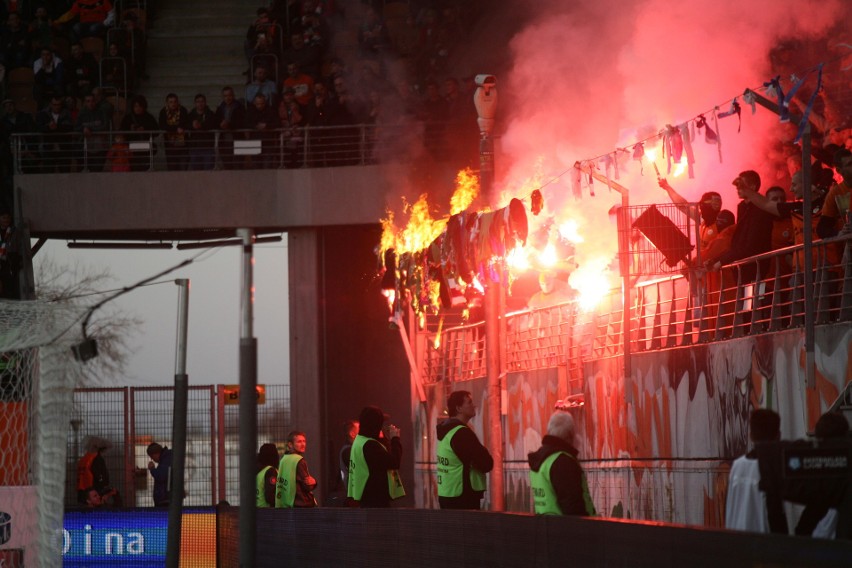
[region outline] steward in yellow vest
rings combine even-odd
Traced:
[[[558,411],[551,416],[548,425],[547,432],[542,441],[542,446],[536,451],[528,454],[528,462],[530,466],[530,482],[534,505],[535,514],[596,516],[596,511],[591,499],[585,475],[577,458],[578,450],[572,445],[574,437],[574,423],[571,415],[563,411]]]
[[[277,477],[277,470],[279,459],[277,448],[274,444],[266,443],[260,447],[257,457],[257,462],[258,472],[256,476],[256,508],[268,508],[274,506]]]
[[[275,508],[307,508],[316,506],[316,500],[312,493],[318,482],[309,473],[307,463],[303,456],[306,449],[306,437],[304,433],[299,431],[292,431],[288,436],[287,452],[281,459],[279,463],[275,499]]]
[[[476,435],[468,426],[469,420],[477,414],[470,392],[464,391],[454,391],[448,399],[448,413],[450,417],[437,425],[437,436],[438,440],[436,478],[440,508],[445,509],[479,509],[481,500],[486,489],[486,475],[493,467],[493,460],[487,449],[481,444]]]
[[[370,406],[363,409],[359,418],[359,432],[354,441],[350,452],[349,479],[347,494],[351,505],[363,507],[388,507],[391,500],[406,495],[397,471],[401,465],[402,449],[398,428],[392,425],[388,426],[389,450],[380,440],[385,415],[380,408]]]

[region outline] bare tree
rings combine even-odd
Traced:
[[[84,364],[84,386],[100,386],[115,385],[124,374],[132,351],[130,344],[143,321],[134,315],[124,312],[113,303],[107,303],[93,314],[87,325],[87,336],[97,339],[98,356]],[[108,269],[97,270],[76,264],[72,266],[61,265],[48,256],[35,266],[36,297],[42,300],[70,304],[83,308],[94,305],[107,294],[115,291],[109,289],[114,279]]]

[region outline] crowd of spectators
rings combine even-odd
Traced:
[[[163,149],[168,169],[287,167],[342,165],[364,160],[365,150],[348,147],[365,137],[351,128],[356,125],[400,125],[417,134],[423,148],[435,159],[469,163],[476,160],[477,130],[472,100],[473,78],[458,79],[448,75],[447,60],[463,34],[464,21],[473,22],[476,10],[471,3],[429,2],[420,7],[410,2],[353,3],[348,14],[332,2],[317,0],[275,0],[259,8],[245,35],[246,86],[223,87],[221,103],[208,106],[205,92],[194,96],[195,110],[190,113],[171,92],[159,111],[148,112],[148,100],[133,93],[145,75],[145,22],[152,20],[143,7],[123,2],[118,14],[112,0],[46,0],[41,4],[19,4],[18,11],[0,14],[4,22],[0,60],[4,68],[2,137],[4,201],[8,203],[11,171],[10,136],[22,133],[51,134],[21,142],[18,163],[24,172],[147,170],[153,155]],[[321,127],[313,136],[313,148],[335,146],[335,150],[306,153],[304,127]],[[245,140],[260,141],[259,153],[234,151]],[[377,127],[367,137],[368,147],[377,145]],[[130,144],[148,140],[150,148],[130,150]],[[161,149],[149,133],[162,134]],[[213,146],[226,149],[211,158]]]

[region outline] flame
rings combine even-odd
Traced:
[[[477,275],[474,275],[471,284],[480,294],[484,294],[485,290],[483,286],[479,280]]]
[[[681,159],[679,163],[677,163],[674,170],[672,174],[673,177],[678,177],[682,175],[686,170],[688,165],[687,158],[684,154]]]
[[[522,272],[530,268],[530,263],[527,254],[526,248],[522,246],[517,246],[510,251],[506,257],[507,266],[514,272]]]
[[[450,200],[450,211],[451,215],[457,214],[467,209],[478,196],[480,190],[478,178],[469,167],[459,171],[456,178],[456,189]]]
[[[433,345],[436,350],[440,348],[441,343],[441,339],[442,329],[444,321],[444,317],[442,315],[439,321],[438,328],[434,340]]]
[[[651,162],[654,162],[656,158],[656,149],[651,148],[649,149],[645,149],[644,155],[647,160]]]
[[[600,257],[585,263],[574,271],[569,278],[570,285],[579,292],[578,303],[582,310],[589,311],[593,310],[607,294],[611,287],[608,263],[606,257]]]
[[[583,236],[579,234],[577,221],[572,220],[568,220],[559,225],[558,232],[563,239],[576,244],[584,242],[585,240]]]
[[[557,256],[555,247],[552,243],[548,243],[543,251],[539,252],[538,259],[539,263],[544,267],[549,268],[555,266],[557,262]]]
[[[387,298],[388,306],[389,310],[393,313],[393,309],[395,298],[395,290],[391,289],[384,289],[380,292]]]
[[[435,220],[431,218],[427,201],[426,194],[422,194],[418,200],[408,208],[410,213],[409,220],[405,228],[397,235],[395,248],[398,255],[410,252],[415,252],[425,249],[439,236],[446,226],[446,219]]]

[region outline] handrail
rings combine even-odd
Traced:
[[[130,140],[145,139],[155,148],[144,167],[135,167],[133,171],[157,171],[167,169],[167,164],[163,157],[184,152],[188,154],[198,150],[211,150],[216,157],[211,166],[198,169],[242,169],[313,168],[367,165],[406,159],[404,146],[397,143],[401,137],[411,137],[412,129],[408,124],[381,125],[359,124],[353,125],[305,126],[280,128],[261,131],[252,129],[212,130],[187,134],[182,142],[174,142],[161,130],[139,132],[115,130],[97,135],[107,137],[110,147],[119,134]],[[68,131],[59,133],[17,133],[10,136],[16,174],[50,173],[72,173],[82,171],[81,164],[92,160],[79,132]],[[429,150],[430,143],[444,149],[446,142],[443,136],[436,138],[422,140]],[[235,146],[245,146],[242,141],[255,141],[255,150],[247,149],[235,155]],[[438,127],[445,127],[449,136],[452,124],[434,123]],[[96,152],[109,150],[97,147]]]
[[[638,282],[635,287],[635,305],[631,307],[630,353],[640,353],[804,327],[804,280],[798,260],[804,245],[795,245],[744,259],[726,266],[719,273],[674,275]],[[508,332],[506,369],[511,373],[559,366],[567,367],[571,393],[581,392],[582,368],[585,361],[620,355],[622,348],[620,291],[615,291],[605,298],[609,305],[592,312],[583,312],[576,301],[506,314]],[[807,291],[815,297],[817,325],[852,321],[852,238],[851,234],[813,242],[815,290]],[[437,331],[422,331],[425,347],[419,355],[423,380],[428,383],[444,380],[465,380],[484,375],[485,344],[478,335],[478,324],[443,328],[437,341]],[[691,285],[690,278],[701,281],[703,286]]]

